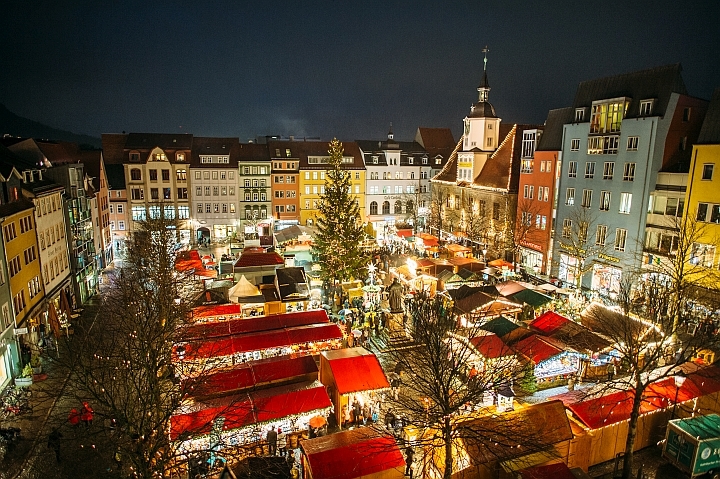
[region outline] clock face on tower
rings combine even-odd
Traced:
[[[467,119],[465,119],[464,132],[466,136],[469,134],[470,126],[470,121]]]

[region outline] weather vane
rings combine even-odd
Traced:
[[[483,59],[484,65],[484,69],[486,72],[487,62],[487,54],[489,51],[489,49],[487,45],[482,49],[482,51],[484,54],[484,61]]]

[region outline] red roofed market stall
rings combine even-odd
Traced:
[[[572,415],[572,419],[578,427],[571,446],[577,452],[570,456],[569,467],[580,467],[585,470],[589,467],[612,459],[624,450],[633,398],[633,391],[623,390],[608,394],[606,390],[599,390],[594,394],[590,391],[578,395],[577,391],[548,398],[562,400]],[[674,377],[665,377],[648,387],[643,395],[637,427],[635,447],[638,450],[655,444],[664,438],[665,427],[671,416],[679,417],[720,412],[720,368],[713,366],[700,368],[689,363],[682,366],[686,373],[685,379],[678,388]],[[677,404],[673,403],[677,396]]]
[[[338,424],[342,425],[354,419],[351,409],[356,401],[359,405],[366,420],[372,420],[373,414],[379,414],[380,404],[382,398],[380,393],[390,388],[390,384],[378,360],[374,354],[361,347],[356,347],[330,351],[323,351],[320,356],[320,381],[328,387],[335,409],[335,414]]]
[[[308,381],[251,392],[227,395],[220,398],[193,402],[181,408],[170,419],[170,440],[179,442],[180,451],[186,453],[202,450],[207,451],[215,446],[214,441],[228,447],[242,446],[262,442],[270,428],[280,429],[285,433],[292,434],[307,430],[309,420],[316,415],[327,415],[331,410],[332,405],[324,386],[317,381]],[[210,433],[217,430],[213,438]]]
[[[304,479],[399,479],[404,477],[405,465],[405,460],[394,438],[388,435],[383,435],[370,428],[360,428],[304,441],[301,443]]]
[[[186,341],[241,334],[317,324],[329,324],[330,320],[325,310],[317,310],[244,318],[234,316],[230,313],[236,305],[215,306],[212,310],[204,310],[199,312],[202,318],[218,318],[211,321],[198,322],[184,328],[181,334],[182,339]]]

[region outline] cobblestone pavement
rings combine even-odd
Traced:
[[[44,355],[43,368],[47,378],[41,381],[36,381],[30,386],[32,413],[0,421],[0,427],[12,426],[21,428],[22,438],[14,449],[7,454],[5,459],[0,465],[0,479],[46,479],[115,477],[112,470],[108,470],[109,457],[102,457],[102,450],[107,450],[107,438],[101,436],[99,427],[73,428],[67,423],[67,414],[72,407],[80,408],[80,402],[71,384],[68,365],[64,362],[68,349],[77,346],[79,339],[72,336],[67,343],[61,339],[59,352],[51,352]],[[79,321],[91,324],[99,310],[99,299],[93,299],[86,305]],[[60,443],[61,460],[57,463],[54,452],[47,446],[49,433],[57,429],[62,435]]]

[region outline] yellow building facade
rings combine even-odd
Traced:
[[[692,264],[705,267],[709,271],[714,271],[713,275],[702,275],[703,281],[713,283],[703,285],[718,289],[718,280],[720,280],[720,218],[720,142],[716,144],[699,144],[694,146],[688,181],[688,185],[685,202],[686,206],[686,223],[694,227],[695,235],[690,260]]]
[[[37,306],[43,301],[44,293],[34,217],[34,205],[27,200],[21,199],[3,207],[14,211],[5,213],[1,223],[10,289],[17,327],[25,327],[35,325],[34,315],[41,310]]]

